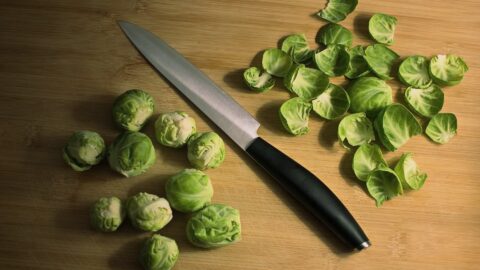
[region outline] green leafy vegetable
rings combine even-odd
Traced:
[[[370,73],[370,69],[364,57],[365,55],[364,48],[360,45],[354,47],[349,50],[348,51],[350,55],[350,62],[346,73],[345,74],[346,78],[353,79],[357,78],[362,77]]]
[[[359,112],[376,113],[388,105],[392,103],[392,90],[390,86],[384,81],[375,77],[363,77],[358,79],[352,84],[348,90],[351,102],[350,109],[353,112]]]
[[[166,196],[172,207],[180,212],[191,213],[201,209],[210,203],[213,193],[213,188],[209,177],[201,171],[194,169],[184,169],[170,178],[166,184]]]
[[[128,199],[126,205],[128,217],[133,226],[144,231],[157,231],[161,229],[170,222],[173,216],[170,206],[167,200],[159,197],[153,194],[149,194],[144,192],[141,192]]]
[[[284,83],[286,88],[300,97],[306,100],[310,100],[316,97],[328,86],[329,80],[327,76],[320,71],[316,69],[304,67],[306,65],[300,64],[287,75],[284,79]]]
[[[350,100],[348,95],[346,91],[341,87],[330,83],[326,90],[325,90],[318,96],[312,101],[313,112],[314,111],[320,116],[326,119],[331,120],[339,117],[346,113],[349,108],[350,104]]]
[[[138,131],[142,128],[153,113],[154,109],[154,101],[152,96],[142,90],[137,89],[133,89],[125,92],[121,95],[117,97],[113,105],[113,118],[116,124],[120,127],[128,131]]]
[[[375,44],[367,47],[365,51],[365,58],[371,70],[378,76],[383,80],[387,80],[391,79],[390,74],[393,66],[395,62],[399,57],[395,52],[384,45],[380,44]]]
[[[308,43],[304,34],[293,34],[285,38],[282,43],[281,50],[289,54],[292,59],[295,63],[302,63],[306,61],[311,59],[312,56],[312,52],[309,47]]]
[[[245,82],[249,88],[255,92],[262,93],[260,92],[265,92],[269,90],[274,87],[275,83],[275,79],[272,76],[272,75],[267,72],[262,73],[260,69],[256,67],[250,67],[244,71],[243,76]]]
[[[90,131],[77,131],[70,137],[66,145],[63,149],[63,158],[68,165],[74,170],[79,172],[89,170],[92,166],[101,162],[105,156],[106,150],[105,152],[106,147],[103,139],[98,133]]]
[[[187,156],[190,163],[193,167],[197,169],[204,170],[211,168],[215,168],[221,165],[225,158],[225,145],[223,140],[217,133],[213,132],[206,132],[202,133],[196,133],[192,135],[187,144],[188,148]]]
[[[427,126],[426,131],[426,135],[433,141],[437,143],[442,144],[446,143],[457,134],[457,119],[455,115],[451,113],[440,113],[432,117]]]
[[[442,90],[435,84],[431,84],[428,88],[422,89],[414,88],[409,86],[405,91],[405,99],[410,108],[411,108],[417,113],[422,116],[430,118],[437,114],[442,109],[444,102],[444,94]]]
[[[412,56],[408,57],[400,64],[399,71],[399,79],[405,84],[417,88],[426,88],[431,85],[432,81],[430,77],[428,69],[429,63],[428,59],[425,57],[416,55],[418,56]]]
[[[384,159],[380,148],[378,145],[365,143],[360,146],[356,151],[353,158],[353,162],[352,166],[355,174],[358,179],[362,181],[367,181],[370,173],[381,166],[388,167],[387,163]]]
[[[299,97],[295,97],[284,102],[281,106],[279,111],[279,115],[283,126],[287,131],[293,135],[304,135],[309,131],[308,124],[309,115],[313,105]]]
[[[353,37],[352,33],[344,27],[338,24],[333,23],[329,23],[321,28],[317,34],[316,41],[318,44],[322,44],[326,46],[331,45],[343,45],[347,47],[351,47]]]
[[[442,86],[451,86],[460,83],[464,76],[465,72],[468,72],[468,67],[464,60],[460,57],[452,54],[446,55],[438,55],[433,57],[430,61],[429,71],[431,76],[435,83]]]
[[[184,146],[187,142],[190,136],[196,132],[196,124],[194,119],[184,112],[177,111],[173,112],[164,113],[160,114],[156,121],[154,126],[155,132],[155,136],[158,142],[163,145],[169,147],[178,148]]]
[[[345,19],[347,15],[354,11],[358,3],[358,0],[329,0],[327,6],[323,9],[318,12],[316,15],[330,22],[336,23],[341,21]]]
[[[344,74],[347,70],[349,65],[350,57],[349,53],[346,50],[344,46],[340,45],[330,45],[325,49],[314,54],[314,60],[317,66],[322,72],[331,77],[340,76]]]
[[[116,231],[123,221],[125,217],[126,213],[122,202],[119,198],[115,197],[103,197],[96,201],[93,206],[90,212],[90,221],[92,226],[96,229],[100,231],[107,232],[111,232]]]
[[[394,42],[394,37],[397,20],[394,16],[383,14],[377,13],[372,16],[369,21],[368,29],[370,34],[374,40],[380,43],[388,45],[392,45]]]
[[[148,238],[145,242],[142,247],[140,254],[139,260],[141,264],[145,270],[169,270],[173,268],[179,256],[179,250],[175,240],[167,237],[162,236],[159,234],[155,234]]]
[[[419,170],[416,163],[413,159],[411,153],[404,153],[401,157],[394,169],[398,177],[402,183],[402,187],[409,187],[412,189],[417,190],[421,188],[424,184],[424,183],[427,178],[427,174]]]
[[[365,113],[356,113],[347,116],[342,119],[339,125],[338,130],[338,135],[341,145],[348,149],[352,147],[357,146],[368,143],[375,139],[373,127],[371,121],[366,117]]]
[[[374,170],[368,177],[366,185],[368,190],[370,194],[376,201],[377,207],[381,206],[385,200],[389,200],[398,195],[403,194],[403,189],[400,181],[398,177],[394,171],[389,168],[384,166],[380,166],[380,167]]]
[[[262,65],[265,70],[270,74],[278,77],[282,77],[286,76],[290,69],[292,68],[293,62],[290,56],[285,52],[279,49],[272,48],[266,50],[263,54],[262,61]]]

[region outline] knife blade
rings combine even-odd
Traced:
[[[330,230],[351,247],[360,250],[370,246],[369,240],[356,221],[343,204],[327,186],[308,170],[258,136],[257,131],[260,124],[232,98],[223,91],[209,78],[180,54],[157,36],[141,27],[126,21],[118,21],[119,25],[125,34],[132,43],[151,65],[155,68],[183,94],[193,103],[239,146],[274,178],[282,187],[307,208],[310,212],[327,226]]]

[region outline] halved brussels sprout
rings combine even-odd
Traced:
[[[417,190],[421,188],[427,178],[427,174],[419,170],[416,163],[413,159],[411,153],[404,153],[401,157],[394,169],[399,179],[402,183],[402,187],[409,187],[412,189]]]
[[[194,169],[184,169],[170,178],[166,184],[166,196],[172,207],[181,212],[190,213],[201,209],[210,203],[213,195],[213,188],[209,177],[201,171]]]
[[[448,142],[452,138],[456,135],[457,131],[457,120],[456,116],[452,113],[439,113],[431,118],[427,126],[426,131],[426,135],[433,141],[440,144],[444,144]]]
[[[331,22],[336,23],[341,21],[345,19],[347,15],[354,11],[358,3],[358,0],[329,0],[325,8],[319,11],[316,15],[319,17]]]
[[[113,105],[113,118],[116,124],[120,127],[128,131],[139,131],[144,125],[148,119],[153,113],[155,105],[152,96],[142,90],[137,89],[133,89],[125,92],[121,95],[117,97]]]
[[[350,110],[353,112],[365,112],[374,114],[378,112],[385,107],[393,102],[392,95],[392,90],[390,86],[384,81],[375,77],[362,77],[353,82],[353,84],[349,87],[348,92],[351,101]]]
[[[367,47],[365,51],[365,58],[371,70],[378,76],[383,80],[387,80],[391,79],[390,74],[393,66],[395,62],[399,57],[395,52],[384,45],[380,44],[375,44]]]
[[[319,30],[316,37],[316,41],[318,44],[322,44],[326,46],[331,45],[343,45],[347,47],[351,47],[353,37],[352,33],[344,27],[338,24],[333,23],[329,23],[321,28]]]
[[[179,255],[179,250],[175,240],[167,237],[162,236],[159,234],[154,234],[144,242],[141,250],[139,259],[141,264],[145,270],[168,270],[172,269],[178,259]]]
[[[385,200],[389,200],[398,195],[403,194],[403,189],[400,181],[395,173],[396,172],[385,166],[380,166],[369,174],[366,185],[368,190],[370,194],[376,201],[377,207],[381,206]]]
[[[90,131],[77,131],[70,137],[66,145],[63,149],[63,158],[68,165],[75,171],[84,171],[90,169],[94,165],[100,163],[105,156],[105,144],[103,139],[98,133]]]
[[[368,29],[370,34],[374,40],[380,43],[388,45],[392,45],[394,42],[394,37],[397,20],[394,16],[378,13],[372,16],[369,21]]]
[[[412,113],[407,108],[400,104],[391,104],[379,113],[374,122],[374,126],[379,136],[380,140],[387,150],[394,151],[400,147],[408,141],[410,137],[421,134],[422,132],[422,128]]]
[[[373,127],[371,121],[367,118],[365,113],[357,113],[346,116],[342,119],[338,127],[338,134],[339,140],[342,146],[348,149],[352,147],[357,146],[368,143],[376,139],[375,138]]]
[[[241,240],[241,231],[240,214],[238,210],[230,206],[219,204],[212,204],[193,214],[193,215],[189,220],[186,227],[187,239],[195,246],[203,248],[216,248],[232,244]]]
[[[325,90],[318,96],[312,101],[312,106],[313,110],[320,116],[326,119],[331,120],[340,117],[348,111],[350,104],[350,100],[348,95],[346,91],[340,86],[332,84],[329,84],[326,90]]]
[[[127,177],[137,176],[147,171],[155,162],[156,158],[155,149],[149,137],[141,132],[127,131],[117,136],[117,137],[109,147],[108,154],[108,160],[111,168],[114,170]]]
[[[324,73],[330,77],[340,76],[344,74],[348,70],[350,60],[350,56],[344,46],[340,45],[328,45],[326,49],[315,53],[314,60],[318,68]]]
[[[309,132],[308,123],[309,115],[313,105],[299,97],[295,97],[284,102],[281,106],[279,112],[280,119],[284,128],[293,135],[303,135]]]
[[[194,119],[184,112],[178,111],[174,111],[176,112],[171,112],[160,114],[155,123],[154,127],[155,131],[155,136],[158,142],[163,145],[169,147],[178,148],[184,146],[187,142],[191,135],[196,132],[196,124]]]
[[[211,168],[215,168],[221,165],[225,158],[225,145],[223,140],[217,133],[213,132],[205,132],[203,133],[196,133],[192,135],[188,142],[188,153],[187,157],[193,167],[197,169],[204,170]]]
[[[444,102],[444,93],[437,85],[433,84],[428,87],[429,88],[421,89],[409,87],[405,90],[405,99],[410,108],[411,108],[420,115],[428,118],[432,117],[438,113],[442,109]]]
[[[348,51],[350,55],[350,60],[348,68],[346,73],[345,74],[346,78],[353,79],[357,78],[362,77],[370,73],[370,69],[364,57],[365,55],[364,48],[360,45],[358,45],[354,47],[348,50]]]
[[[305,65],[301,64],[294,69],[293,68],[285,78],[284,76],[284,84],[286,88],[300,97],[306,100],[310,100],[318,96],[328,86],[329,80],[327,76],[319,70],[305,67]]]
[[[290,56],[285,52],[279,49],[275,48],[265,50],[263,54],[262,61],[262,65],[264,69],[270,74],[279,77],[285,77],[292,67],[293,62]]]
[[[122,202],[119,198],[115,197],[102,197],[95,202],[91,210],[90,215],[90,221],[92,226],[96,229],[105,232],[112,232],[117,230],[122,223],[124,219],[126,214]]]
[[[285,38],[282,43],[281,50],[289,54],[292,59],[295,63],[302,63],[306,61],[311,59],[312,52],[309,47],[308,43],[304,34],[292,34]]]
[[[250,89],[254,91],[259,93],[268,91],[269,90],[275,85],[275,80],[272,76],[272,75],[267,72],[262,73],[260,69],[256,67],[250,67],[244,71],[243,76],[245,82]]]
[[[450,86],[458,84],[463,78],[464,74],[468,71],[468,67],[464,60],[460,57],[452,54],[446,55],[437,55],[433,57],[430,61],[429,71],[431,76],[435,83],[442,86]]]
[[[372,172],[376,169],[382,166],[388,167],[388,165],[384,158],[380,148],[378,145],[365,143],[360,146],[356,151],[353,158],[353,162],[352,166],[355,174],[358,179],[362,181],[367,181],[370,174]]]
[[[431,85],[432,81],[430,77],[428,69],[429,63],[428,59],[426,57],[415,55],[417,56],[412,56],[408,57],[400,64],[398,73],[400,81],[407,85],[417,88],[426,88]]]
[[[173,216],[170,206],[167,200],[159,197],[153,194],[142,192],[128,199],[126,203],[127,213],[133,226],[144,231],[157,231],[161,229],[170,222]]]

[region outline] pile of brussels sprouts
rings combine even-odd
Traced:
[[[154,124],[155,138],[161,145],[174,148],[187,147],[187,156],[192,168],[184,169],[169,178],[165,186],[166,199],[153,194],[141,192],[123,201],[117,197],[102,197],[95,202],[90,213],[90,223],[96,229],[103,232],[112,232],[117,230],[127,217],[132,225],[139,230],[150,232],[157,232],[168,224],[173,218],[172,208],[180,212],[192,214],[186,226],[187,239],[194,245],[203,248],[215,248],[238,242],[241,237],[240,211],[227,205],[211,203],[213,187],[209,176],[200,170],[219,167],[225,159],[225,146],[221,137],[214,132],[197,132],[195,120],[183,112],[176,111],[160,114]],[[125,92],[116,99],[113,106],[113,118],[118,127],[123,130],[107,148],[103,139],[98,133],[91,131],[78,131],[71,136],[63,150],[64,161],[75,171],[84,171],[99,163],[106,157],[111,168],[126,177],[133,177],[146,172],[155,163],[156,155],[154,146],[150,138],[140,131],[154,112],[154,100],[149,94],[141,90],[134,89]],[[175,240],[158,234],[154,234],[144,242],[140,255],[140,262],[145,269],[167,270],[173,267],[179,257],[179,250]]]
[[[358,147],[355,152],[353,162],[353,170],[358,179],[365,182],[369,193],[376,201],[377,206],[408,189],[418,190],[425,182],[427,174],[419,170],[410,152],[403,154],[394,169],[390,168],[383,158],[381,148],[372,142],[380,142],[386,151],[395,151],[407,142],[412,136],[422,134],[423,130],[419,121],[428,121],[425,133],[432,141],[441,144],[448,142],[457,133],[457,121],[454,114],[441,112],[444,101],[444,95],[441,87],[452,86],[460,83],[469,68],[461,57],[451,54],[434,56],[430,58],[418,55],[406,57],[398,67],[398,80],[407,87],[403,92],[405,105],[393,102],[392,89],[386,81],[391,80],[400,57],[389,46],[393,44],[397,19],[393,16],[379,13],[371,16],[368,26],[370,35],[376,43],[365,47],[358,45],[352,47],[353,34],[349,30],[337,23],[345,19],[357,6],[357,0],[330,0],[325,8],[316,14],[330,23],[320,28],[315,39],[321,48],[315,50],[311,50],[304,34],[292,34],[282,41],[281,48],[271,48],[264,51],[262,59],[262,68],[252,67],[245,70],[243,76],[246,85],[253,91],[260,93],[273,88],[277,79],[282,79],[285,87],[294,97],[284,102],[279,109],[279,115],[282,125],[288,133],[296,136],[308,133],[309,116],[312,110],[319,116],[328,120],[342,118],[338,127],[338,137],[341,145],[350,150]],[[329,82],[329,77],[343,76],[348,79],[347,89]]]

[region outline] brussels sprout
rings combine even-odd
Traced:
[[[220,204],[212,204],[193,214],[193,215],[189,220],[186,227],[187,239],[195,246],[203,248],[213,248],[225,246],[236,242],[241,239],[241,230],[240,215],[238,210],[229,206]]]
[[[285,52],[279,49],[273,48],[267,50],[263,53],[262,64],[263,68],[270,74],[279,77],[285,77],[292,67],[293,66],[293,62],[290,56]]]
[[[175,240],[167,237],[162,236],[158,234],[155,234],[148,238],[145,242],[142,247],[139,259],[141,264],[145,270],[168,270],[172,269],[176,262],[179,256],[179,250]]]
[[[419,170],[416,163],[413,159],[411,153],[404,153],[401,157],[394,169],[398,177],[402,183],[402,187],[409,187],[412,189],[417,190],[421,188],[427,178],[427,174]]]
[[[444,103],[444,93],[437,85],[433,84],[428,87],[429,88],[420,89],[409,87],[405,90],[405,99],[410,108],[411,108],[417,113],[422,116],[430,118],[437,114],[442,108]]]
[[[373,128],[371,121],[366,117],[365,113],[356,113],[347,116],[342,119],[338,127],[338,134],[339,140],[342,146],[348,149],[352,147],[357,146],[368,143],[375,139]]]
[[[365,57],[364,57],[372,71],[383,80],[387,80],[391,79],[390,74],[394,63],[400,56],[384,45],[380,44],[373,44],[375,45],[368,46],[365,51]]]
[[[357,80],[349,87],[348,92],[351,101],[350,110],[353,112],[359,112],[376,113],[385,107],[393,102],[392,97],[392,90],[390,86],[384,81],[375,77],[362,77]]]
[[[384,166],[380,166],[380,167],[374,170],[368,177],[366,185],[368,190],[370,194],[376,201],[377,207],[381,206],[385,200],[389,200],[398,195],[403,194],[403,189],[400,181],[398,177],[394,171],[389,168]]]
[[[116,137],[113,143],[109,146],[108,155],[108,160],[111,168],[114,170],[127,177],[137,176],[145,172],[155,163],[156,157],[155,150],[151,140],[148,136],[140,132],[126,131]]]
[[[116,124],[120,127],[128,131],[139,131],[144,125],[148,119],[153,113],[155,107],[153,98],[147,93],[141,90],[137,89],[133,89],[125,92],[121,95],[117,97],[113,105],[113,118]]]
[[[262,74],[261,70],[256,67],[250,67],[244,71],[243,76],[245,82],[250,89],[254,91],[259,93],[268,91],[269,90],[275,85],[275,79],[267,72],[263,72]]]
[[[293,135],[303,135],[309,132],[308,124],[308,120],[310,112],[312,108],[311,104],[299,97],[295,97],[284,102],[281,106],[279,112],[280,119],[284,128]]]
[[[451,113],[440,113],[432,117],[427,126],[426,131],[426,135],[433,141],[440,144],[444,144],[448,142],[452,138],[456,135],[457,131],[457,119],[455,115]]]
[[[314,60],[317,66],[322,72],[331,77],[340,76],[344,74],[347,70],[349,65],[350,60],[350,56],[343,45],[330,45],[325,49],[314,54]]]
[[[225,158],[225,147],[224,142],[218,134],[214,132],[205,132],[203,133],[197,133],[191,136],[190,140],[188,142],[188,159],[193,167],[197,169],[203,170],[211,168],[215,168],[221,165]]]
[[[166,196],[172,207],[177,210],[182,212],[189,213],[194,212],[201,209],[210,203],[213,195],[213,188],[209,177],[201,171],[194,169],[185,169],[180,172],[172,176],[166,183]]]
[[[380,147],[377,145],[365,143],[360,146],[356,151],[353,158],[353,162],[352,166],[355,174],[358,179],[362,181],[367,181],[370,174],[372,172],[376,169],[382,166],[384,167],[388,167],[387,163],[384,159]]]
[[[374,40],[380,43],[388,45],[392,45],[394,42],[394,37],[397,20],[394,16],[383,14],[377,13],[372,16],[369,21],[368,29],[370,34]]]
[[[380,140],[387,150],[394,151],[407,142],[410,137],[421,134],[422,132],[422,128],[411,112],[401,104],[392,104],[385,108],[376,118],[374,122],[374,126],[378,133]]]
[[[316,97],[328,86],[329,80],[327,76],[320,71],[316,69],[304,67],[306,65],[300,64],[287,75],[284,79],[284,84],[286,88],[300,97],[306,100],[310,100]]]
[[[355,0],[329,0],[327,6],[316,14],[317,16],[326,20],[330,22],[336,23],[341,21],[345,19],[356,7],[359,1]]]
[[[345,74],[346,78],[353,79],[357,78],[362,77],[370,73],[370,69],[364,57],[365,55],[364,48],[360,45],[354,47],[349,50],[348,51],[350,55],[350,60],[348,68],[346,73]]]
[[[432,82],[428,70],[428,60],[426,57],[415,55],[417,56],[411,56],[406,58],[400,65],[398,73],[400,81],[409,86],[412,86],[416,88],[427,88]]]
[[[468,71],[468,66],[461,57],[454,55],[449,54],[447,55],[439,55],[435,56],[430,60],[429,71],[431,76],[435,83],[442,86],[450,86],[458,84],[463,79],[464,73]]]
[[[115,197],[102,197],[94,203],[90,213],[90,221],[92,226],[96,229],[105,232],[111,232],[116,231],[123,221],[126,214],[122,202],[119,198]]]
[[[349,108],[350,104],[350,100],[348,95],[346,91],[341,87],[330,83],[326,90],[324,91],[317,97],[312,101],[312,106],[313,110],[320,116],[326,119],[331,120],[339,117],[346,113]]]
[[[338,24],[333,23],[329,23],[321,28],[317,34],[316,41],[318,44],[322,44],[326,46],[331,45],[343,45],[347,47],[351,47],[353,36],[349,30]]]
[[[194,119],[189,116],[185,112],[175,111],[176,112],[171,112],[160,114],[155,123],[155,137],[159,143],[165,146],[177,148],[181,147],[186,144],[191,135],[196,132],[196,124]]]
[[[171,208],[167,200],[152,194],[141,192],[130,198],[126,201],[127,212],[132,225],[137,228],[146,231],[158,231],[168,224],[173,217]]]
[[[68,165],[75,171],[84,171],[89,169],[93,166],[101,162],[105,155],[105,144],[103,139],[98,133],[90,131],[77,131],[70,137],[66,145],[63,149],[63,158]]]
[[[306,61],[311,59],[312,52],[309,47],[308,43],[304,34],[292,34],[285,38],[282,43],[281,50],[285,52],[291,56],[292,60],[296,63],[302,63]]]

